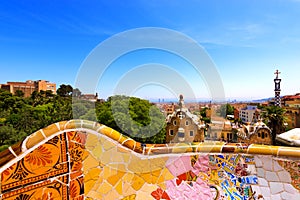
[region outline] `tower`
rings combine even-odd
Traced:
[[[280,85],[281,79],[278,78],[278,76],[280,73],[277,69],[274,74],[276,74],[276,78],[274,79],[275,87],[275,103],[274,101],[275,106],[277,106],[281,107],[280,90],[281,92]]]

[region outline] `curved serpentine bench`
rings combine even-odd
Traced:
[[[19,200],[40,199],[166,199],[281,199],[300,199],[300,148],[262,145],[249,145],[238,143],[227,144],[223,142],[211,142],[184,144],[142,144],[131,139],[110,128],[95,122],[80,120],[71,120],[53,124],[32,134],[19,143],[0,153],[0,176],[1,180],[0,199],[15,199]]]

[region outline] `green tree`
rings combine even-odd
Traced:
[[[218,108],[217,112],[220,116],[225,117],[228,115],[233,115],[234,111],[234,109],[231,105],[227,103],[228,104],[225,104],[221,105],[219,109]]]
[[[74,88],[76,89],[73,89],[72,94],[73,97],[80,97],[82,93],[81,92],[78,88]]]
[[[206,111],[210,109],[211,108],[205,107],[200,110],[201,120],[203,120],[206,124],[211,123],[211,119],[207,117],[206,112]]]
[[[71,96],[72,94],[73,89],[71,85],[67,85],[63,84],[57,89],[57,94],[62,97],[64,97]]]
[[[16,132],[12,126],[0,126],[0,146],[7,144],[9,144],[9,141],[12,135],[14,135]]]
[[[106,102],[97,105],[96,108],[97,117],[99,122],[108,126],[126,135],[127,135],[140,142],[151,143],[165,143],[165,118],[156,106],[152,105],[149,101],[141,99],[135,97],[131,97],[121,96],[117,95],[109,98]]]
[[[19,97],[24,97],[24,92],[20,90],[16,90],[15,95]]]
[[[284,123],[286,122],[285,116],[284,118],[285,111],[283,108],[276,106],[267,106],[269,107],[265,107],[262,113],[262,117],[263,117],[265,123],[272,131],[272,138],[273,144],[277,144],[276,143],[275,139],[277,134],[283,133],[285,131],[285,127]]]

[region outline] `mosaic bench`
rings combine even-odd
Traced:
[[[255,145],[248,145],[237,143],[228,144],[221,142],[211,142],[184,144],[142,144],[127,137],[110,128],[95,122],[80,120],[71,120],[53,124],[34,133],[21,142],[0,153],[0,199],[18,200],[67,199],[122,199],[126,200],[141,199],[205,199],[239,199],[243,200],[254,199],[286,199],[291,200],[300,198],[300,148],[277,146]]]

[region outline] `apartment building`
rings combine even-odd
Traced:
[[[25,82],[8,82],[5,84],[0,84],[0,88],[8,91],[14,94],[19,90],[23,92],[24,93],[24,97],[28,97],[35,91],[39,92],[42,91],[48,91],[46,90],[52,91],[53,94],[56,94],[56,84],[54,83],[50,83],[49,81],[43,80],[31,81],[33,80],[28,80]]]

